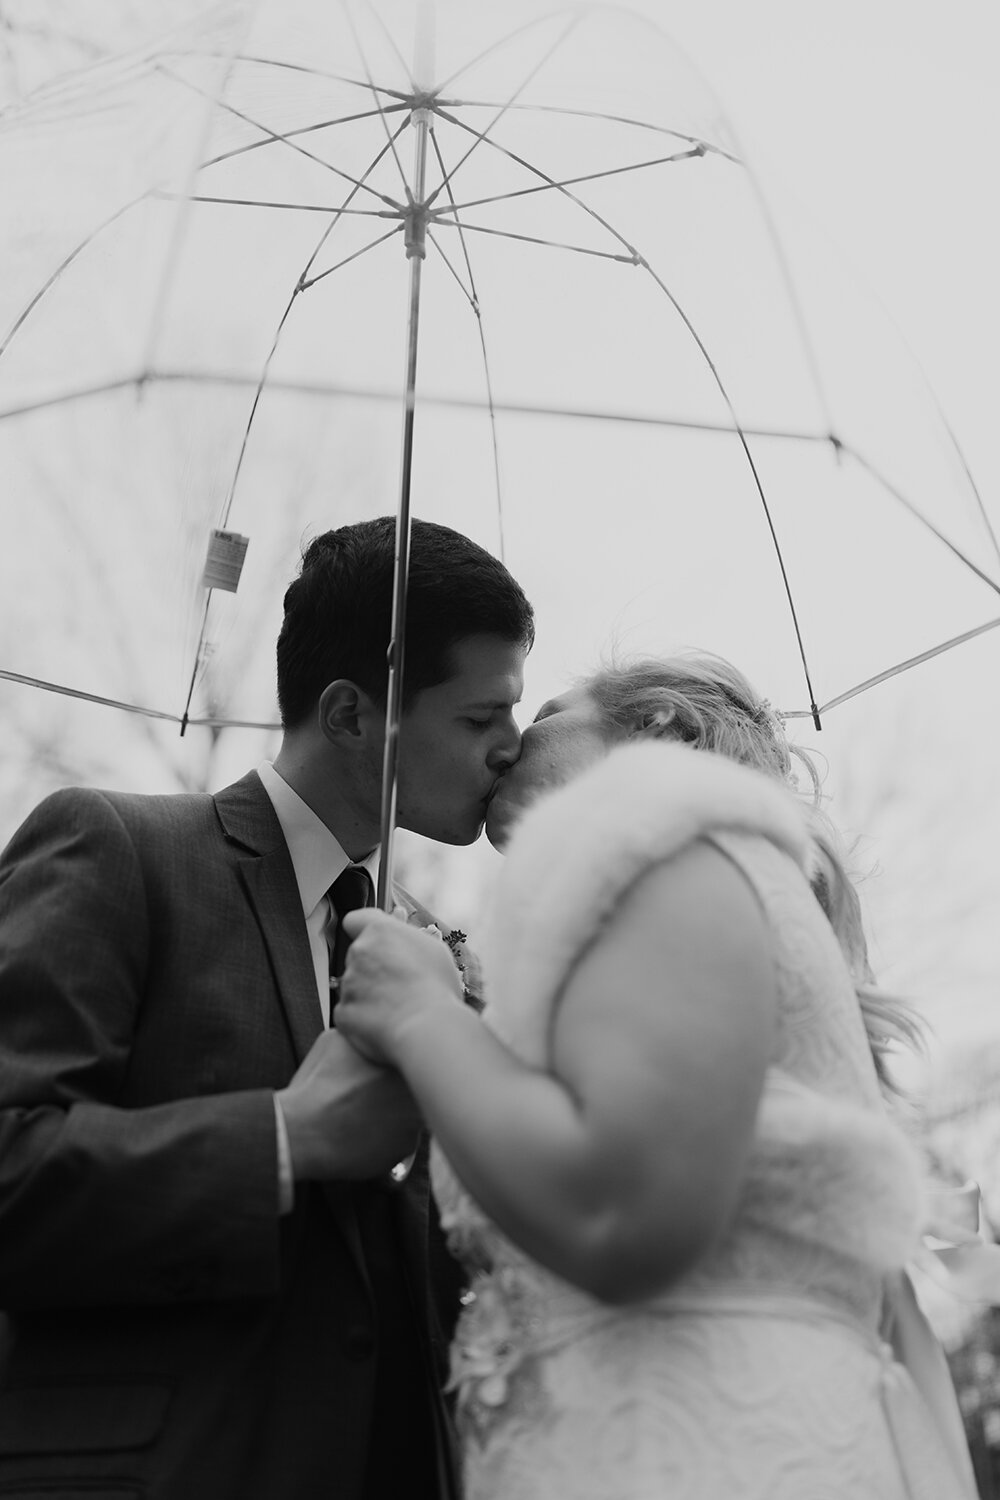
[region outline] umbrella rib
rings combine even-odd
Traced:
[[[179,716],[159,710],[132,704],[31,676],[0,668],[0,679],[108,707],[116,708],[124,711],[154,719],[177,723],[181,722]]]
[[[821,729],[819,709],[817,705],[796,605],[775,524],[762,482],[745,433],[738,419],[726,386],[703,340],[675,295],[644,258],[640,258],[640,263],[668,299],[696,344],[709,369],[729,412],[748,465],[761,503],[779,567],[810,703],[811,714],[816,728]]]
[[[767,199],[752,170],[747,166],[747,175],[751,189],[764,222],[788,301],[817,397],[829,431],[833,432],[834,425],[825,383],[789,262],[775,224]]]
[[[417,84],[413,73],[382,16],[375,12],[374,18],[379,26],[385,39],[400,65],[403,71],[407,76],[411,93],[417,93]],[[380,88],[380,92],[392,94],[390,90]],[[351,23],[353,30],[353,19]]]
[[[450,210],[457,215],[458,209],[448,177],[447,170],[432,117],[429,130],[432,146],[445,183]],[[474,310],[478,311],[478,299],[473,272],[464,233],[464,226],[456,218],[454,222],[458,230],[460,243],[468,272],[470,290],[466,293],[470,298]],[[440,246],[435,245],[446,264],[450,266],[450,262]],[[457,274],[453,272],[461,285],[465,288]]]
[[[72,402],[156,382],[256,387],[259,379],[236,370],[176,369],[165,367],[151,367],[87,385],[70,387],[60,391],[0,407],[0,421]],[[740,434],[733,424],[659,415],[609,411],[593,408],[497,401],[494,408],[499,412],[532,417],[554,417],[568,420],[608,422],[659,427],[735,437]],[[293,394],[398,402],[398,391],[342,386],[315,381],[280,379],[270,380],[271,390]],[[826,432],[747,426],[739,430],[755,439],[801,442],[813,445],[826,445],[835,442]],[[480,400],[457,396],[435,396],[424,392],[420,401],[426,405],[477,410],[486,409]]]
[[[979,512],[999,561],[1000,561],[1000,541],[991,520],[965,454],[951,425],[938,401],[936,393],[928,386],[931,396],[944,427],[968,481]]]
[[[185,196],[154,188],[144,192],[118,209],[80,241],[52,273],[24,307],[0,343],[0,358],[5,353],[11,342],[34,309],[66,270],[95,239],[126,213],[148,198],[175,199]],[[298,208],[309,211],[311,205],[254,204],[247,200],[232,200],[192,194],[186,201],[228,203],[241,203],[250,206]],[[203,169],[246,152],[275,144],[275,139],[254,142],[237,150],[211,159],[201,164]],[[289,136],[364,118],[372,118],[379,111],[370,111],[362,115],[350,116],[289,132]],[[316,211],[378,216],[384,211],[325,207]],[[394,113],[407,106],[399,104],[390,107]]]
[[[353,15],[348,7],[345,7],[350,28],[372,97],[375,102],[381,122],[408,200],[411,195],[405,171],[396,148],[395,138],[390,130],[383,105],[377,91],[360,38],[358,34]]]
[[[451,171],[428,198],[425,206],[430,207],[436,198],[484,140],[490,140],[489,132],[493,130],[520,94],[537,75],[549,60],[564,43],[579,23],[579,16],[573,15],[564,31],[552,44],[518,86],[505,105],[500,107],[494,117],[482,132],[465,127],[475,138],[468,150],[458,161]],[[436,112],[441,113],[443,118],[452,119],[435,106]]]
[[[316,204],[229,197],[220,195],[176,193],[153,189],[151,196],[168,201],[172,200],[213,205],[259,208],[376,218],[398,217],[397,213],[384,209],[355,209],[340,207],[334,204]]]
[[[143,201],[149,195],[145,192],[121,207],[94,229],[68,253],[63,260],[26,304],[0,343],[0,358],[4,354],[13,339],[35,308],[67,269],[94,240],[127,212]]]
[[[448,208],[442,207],[436,211],[439,216],[451,211],[459,212],[478,207],[493,205],[536,194],[565,188],[641,170],[649,167],[662,166],[704,157],[705,153],[703,146],[699,145],[664,157],[649,159],[557,181],[545,182],[484,198],[456,203],[452,201]]]
[[[278,722],[215,717],[190,717],[185,720],[179,715],[105,696],[6,669],[0,668],[0,680],[7,681],[102,706],[116,709],[135,715],[164,722],[214,728],[238,727],[259,730],[278,730],[281,726]]]
[[[717,155],[737,165],[744,166],[742,158],[722,147],[686,132],[635,117],[563,106],[531,103],[521,103],[514,101],[507,108],[512,112],[554,114],[571,118],[588,119],[613,124],[619,124],[684,141],[693,146],[700,146],[704,154]],[[476,108],[497,109],[496,101],[469,99],[439,99],[441,106],[449,108]]]
[[[274,130],[223,100],[217,98],[188,80],[168,69],[164,69],[165,74],[176,82],[209,101],[212,105],[262,133],[267,139],[266,144],[282,144],[334,175],[348,182],[356,189],[362,188],[392,209],[399,209],[400,205],[396,201],[366,184],[364,178],[358,179],[303,147],[287,133],[282,133]]]
[[[222,527],[227,525],[253,425],[283,330],[297,298],[309,283],[306,278],[321,249],[335,229],[341,217],[338,212],[325,229],[298,278],[288,302],[276,328],[271,347],[264,362],[254,395],[228,493],[223,508]],[[196,647],[194,664],[182,721],[181,734],[188,724],[191,704],[202,660],[211,590],[207,594],[204,614]],[[391,141],[382,147],[366,168],[359,182],[352,187],[345,201],[345,208],[365,183],[365,178],[376,169],[393,143]],[[405,126],[405,120],[397,133],[401,133]]]
[[[213,716],[203,717],[188,717],[186,721],[187,726],[195,726],[221,729],[226,728],[244,728],[269,731],[278,731],[283,727],[279,721],[255,721]]]
[[[919,374],[945,432],[964,472],[981,518],[998,559],[1000,562],[1000,542],[964,452],[946,415],[936,392],[927,377],[920,362],[896,327],[897,334],[904,344]],[[895,328],[895,321],[891,320]]]
[[[320,279],[309,280],[309,273],[320,251],[333,232],[340,219],[339,210],[324,231],[302,270],[276,328],[272,345],[262,367],[225,505],[222,525],[227,524],[254,419],[285,324],[300,293]],[[364,183],[364,179],[380,164],[389,149],[388,143],[376,155],[365,170],[360,181],[346,197],[344,208],[350,204],[351,199]],[[377,244],[402,227],[401,224],[372,243]],[[399,128],[398,135],[405,127],[405,121]]]
[[[341,83],[367,92],[372,86],[363,80],[305,64],[258,54],[239,52],[233,54],[223,53],[213,48],[172,50],[172,56],[179,57],[230,58],[235,63],[253,64],[268,69],[291,71],[336,83]],[[392,94],[392,90],[382,88],[381,92]]]
[[[489,415],[496,499],[500,557],[503,562],[506,558],[505,534],[495,409],[489,359],[480,303],[463,224],[455,217],[454,223],[458,230],[459,239],[466,265],[471,293],[467,292],[460,278],[433,234],[428,231],[433,244],[468,297],[476,319],[482,354]],[[432,118],[430,129],[430,135],[434,152],[446,181],[446,190],[450,205],[457,212],[453,194]]]
[[[744,165],[740,157],[713,143],[674,128],[627,115],[553,105],[517,102],[516,97],[505,106],[508,111],[547,113],[624,125],[703,146],[706,153],[716,154],[739,165]],[[249,54],[236,54],[233,61],[298,72],[397,100],[396,104],[385,106],[386,112],[411,108],[412,98],[397,89],[292,62]],[[540,23],[530,22],[497,41],[464,65],[436,88],[435,97],[444,107],[501,109],[495,100],[441,98],[442,91],[447,88],[464,72],[509,40]],[[373,117],[379,111],[374,110],[288,131],[288,136],[307,133],[333,125]],[[257,142],[215,159],[210,163],[247,150],[256,149],[271,142]],[[409,68],[390,36],[389,40],[413,84]],[[212,56],[210,51],[198,55]]]
[[[221,53],[214,49],[184,50],[172,49],[172,56],[177,57],[223,58],[235,65],[249,63],[269,69],[290,71],[359,89],[372,95],[379,94],[398,102],[388,107],[388,112],[412,108],[412,95],[394,88],[323,69],[282,59],[244,53]],[[288,133],[292,135],[305,133],[334,124],[372,117],[378,112],[377,108],[371,111],[320,124],[301,127]],[[410,74],[405,62],[401,59],[405,71]],[[252,148],[240,147],[240,151]]]
[[[500,238],[507,240],[567,251],[624,264],[635,265],[640,263],[634,256],[523,234],[465,222],[460,227],[456,222],[447,220],[437,220],[441,228],[452,227],[461,228],[464,232],[482,234]]]
[[[290,142],[301,136],[335,128],[339,126],[375,118],[381,112],[377,108],[371,110],[325,120],[307,125],[293,128],[284,133],[283,140]],[[268,138],[247,143],[205,160],[201,165],[201,171],[250,152],[273,146],[275,141]],[[384,114],[397,113],[409,107],[404,101],[384,107]]]
[[[793,593],[770,508],[745,434],[740,424],[724,382],[702,339],[676,297],[644,257],[600,214],[567,188],[562,186],[536,166],[494,141],[486,133],[480,134],[458,118],[444,115],[460,128],[468,130],[523,167],[556,187],[607,230],[628,252],[631,262],[644,268],[668,299],[696,344],[728,409],[745,455],[763,509],[778,563],[815,723],[819,727],[819,715]]]
[[[320,283],[324,279],[402,231],[404,227],[402,223],[398,223],[392,228],[313,277],[301,281],[297,290],[305,291]]]
[[[542,169],[459,118],[438,108],[437,113],[449,123],[476,137],[477,143],[484,142],[506,158],[541,180],[545,185],[558,191],[599,224],[621,245],[629,252],[627,259],[638,265],[642,258],[625,237],[599,213],[565,185],[552,177]]]
[[[443,249],[432,231],[428,230],[428,236],[441,259],[459,287],[474,313],[477,311],[477,306],[474,291],[467,287],[459,272],[455,267],[450,258]]]
[[[836,446],[841,451],[852,458],[879,484],[964,565],[996,593],[1000,594],[1000,583],[984,571],[926,517],[917,508],[898,487],[891,482],[874,464],[849,444],[837,440]]]
[[[120,630],[120,619],[115,608],[109,578],[111,557],[86,524],[86,517],[47,467],[40,452],[29,459],[33,490],[41,485],[47,492],[55,514],[58,518],[62,537],[71,545],[75,563],[82,566],[96,587],[95,607],[98,630],[116,641],[115,652],[125,670],[125,681],[133,683],[141,680],[140,661],[141,647],[138,651],[131,632]],[[127,462],[116,453],[116,468],[123,473]]]
[[[549,20],[554,20],[561,14],[573,14],[570,10],[562,12],[553,12],[551,15],[528,21],[500,37],[464,63],[443,81],[436,91],[438,93],[449,87],[466,72],[497,51],[509,42]],[[574,28],[579,18],[574,16],[570,30]]]
[[[917,655],[900,662],[846,691],[821,706],[820,713],[825,713],[868,690],[947,651],[1000,627],[1000,616],[951,638]],[[800,718],[809,717],[808,711],[794,710],[781,714],[785,718]]]
[[[870,473],[903,503],[945,545],[981,578],[996,589],[997,585],[957,548],[913,507],[906,497],[892,487],[887,480],[861,458],[858,453],[852,455],[865,464]],[[968,479],[980,513],[995,551],[1000,560],[1000,544],[962,450],[932,392],[939,413]],[[806,676],[808,683],[809,675],[798,625],[797,613],[791,593],[775,531],[770,514],[757,473],[748,451],[747,455],[761,499],[764,504],[775,547],[780,565]],[[492,199],[476,200],[469,203],[457,205],[452,204],[453,211],[458,211],[536,192],[550,190],[554,188],[564,191],[570,186],[591,179],[585,178],[577,178],[559,182],[547,180],[541,184]],[[666,286],[640,256],[639,261],[650,273],[670,299],[696,341],[731,412],[732,407],[717,371],[704,346],[690,322]],[[780,256],[780,245],[778,245],[780,262],[783,276],[799,325],[802,330],[807,353],[821,399],[825,401],[814,358],[788,269],[784,261]],[[530,163],[514,155],[491,139],[489,143],[531,171],[540,171]],[[683,159],[689,156],[703,155],[708,147],[700,142],[702,149],[695,149],[688,153],[662,159],[665,162]],[[474,129],[464,122],[441,111],[442,117],[466,130]],[[478,226],[466,224],[465,229],[470,231],[500,234],[505,232],[485,229]],[[642,166],[661,164],[656,161],[637,163],[632,167],[612,169],[617,172],[632,170]],[[572,193],[567,193],[571,200],[576,202],[588,212],[594,212]],[[626,243],[606,221],[595,215],[606,228],[624,243]],[[635,261],[634,251],[632,256],[608,256],[607,258],[623,261]],[[837,447],[849,452],[839,440],[830,437]],[[511,233],[504,236],[514,239],[519,238],[529,240],[528,236],[519,236]],[[447,221],[439,216],[446,213],[448,209],[440,209],[438,222],[443,224]],[[578,251],[580,247],[564,245],[558,247]],[[530,242],[542,244],[556,244],[550,241],[535,240]],[[594,178],[613,174],[609,173],[592,174]],[[733,412],[737,432],[741,430]],[[587,251],[583,253],[597,254],[601,252]],[[772,239],[777,243],[776,238],[772,233]],[[735,162],[737,158],[729,157]],[[633,124],[640,122],[628,121]]]

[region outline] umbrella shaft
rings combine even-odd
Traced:
[[[392,618],[388,660],[387,700],[381,811],[381,843],[377,903],[382,910],[390,911],[394,833],[396,821],[399,729],[402,709],[405,629],[410,545],[410,504],[422,262],[425,255],[426,214],[423,208],[429,117],[427,110],[414,110],[411,121],[417,134],[413,193],[410,199],[410,213],[406,230],[406,251],[410,268],[409,305],[405,377],[404,415],[400,487],[396,524]]]

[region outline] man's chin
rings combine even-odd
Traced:
[[[480,822],[474,831],[462,833],[457,832],[452,836],[439,836],[439,841],[453,846],[460,847],[470,846],[479,840],[484,830],[484,823]]]
[[[469,807],[465,813],[454,812],[449,816],[431,813],[411,814],[405,806],[397,810],[397,826],[434,842],[459,847],[474,844],[482,834],[485,825],[486,809],[484,802]]]
[[[469,823],[464,826],[424,826],[410,830],[435,842],[456,847],[470,846],[478,840],[484,831],[485,821],[481,817],[476,824]]]

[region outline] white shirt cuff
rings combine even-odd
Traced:
[[[280,1215],[290,1214],[294,1206],[295,1188],[291,1154],[286,1123],[277,1095],[273,1094],[275,1114],[278,1175],[278,1202]]]

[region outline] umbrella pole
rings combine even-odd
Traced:
[[[426,209],[424,205],[425,176],[429,128],[429,110],[416,107],[410,119],[417,133],[414,190],[408,193],[408,210],[405,225],[405,247],[410,266],[409,301],[400,493],[396,521],[393,598],[388,663],[388,675],[381,811],[381,849],[377,896],[377,904],[384,912],[392,909],[392,869],[397,797],[399,732],[402,707],[405,631],[410,542],[410,498],[422,263],[426,254]]]

